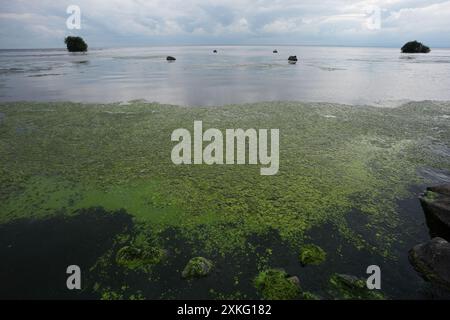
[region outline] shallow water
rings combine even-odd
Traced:
[[[450,100],[450,49],[437,49],[426,55],[402,55],[398,49],[384,48],[304,47],[277,47],[279,54],[272,54],[274,47],[260,46],[249,47],[239,46],[209,47],[191,47],[163,47],[104,49],[92,49],[86,54],[71,54],[63,50],[0,50],[0,101],[17,101],[21,100],[42,101],[114,102],[142,99],[164,103],[184,105],[215,105],[267,101],[322,101],[342,103],[392,106],[406,100]],[[297,55],[300,61],[295,65],[287,64],[288,55]],[[167,55],[175,56],[177,61],[169,64],[165,59]],[[214,54],[212,49],[217,49],[218,53]]]
[[[368,265],[375,264],[382,268],[382,289],[387,298],[447,298],[423,281],[408,262],[407,254],[411,247],[431,238],[418,196],[427,186],[449,181],[448,134],[449,123],[444,116],[448,114],[450,103],[426,102],[409,103],[399,108],[354,107],[334,104],[269,103],[213,108],[184,108],[136,102],[128,105],[111,104],[37,103],[1,103],[0,158],[0,261],[7,261],[0,268],[5,290],[0,289],[0,297],[40,297],[76,297],[64,290],[64,268],[75,261],[81,265],[87,277],[82,297],[131,298],[140,295],[146,298],[260,298],[251,281],[264,268],[284,268],[289,274],[299,276],[303,289],[329,299],[329,277],[334,272],[363,276]],[[269,179],[261,178],[258,171],[248,167],[175,166],[170,163],[171,145],[168,141],[173,128],[191,128],[193,119],[204,119],[212,127],[279,127],[283,133],[280,153],[283,159],[279,175]],[[154,266],[150,273],[130,271],[115,262],[116,251],[133,241],[122,237],[123,233],[144,236],[147,244],[168,250],[168,259]],[[198,255],[210,258],[217,267],[211,276],[194,281],[183,281],[179,275],[189,259]],[[319,266],[302,266],[298,260],[298,249],[309,242],[318,245],[327,253],[327,260]],[[106,220],[107,213],[123,209],[129,214],[117,220]],[[30,280],[34,273],[33,264],[38,256],[42,277]],[[81,209],[93,217],[62,219],[63,213],[71,217]],[[107,212],[93,209],[102,206]]]

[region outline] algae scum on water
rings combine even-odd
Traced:
[[[287,277],[298,276],[298,297],[314,297],[331,298],[330,280],[335,273],[358,273],[362,277],[368,264],[382,265],[393,273],[385,275],[387,297],[410,297],[408,290],[421,285],[420,279],[409,268],[403,258],[409,244],[418,242],[413,237],[424,235],[421,217],[410,213],[418,208],[413,199],[411,208],[401,209],[401,202],[415,198],[412,187],[447,178],[450,170],[450,102],[415,102],[391,109],[313,103],[275,102],[207,108],[188,108],[139,102],[128,104],[24,103],[4,103],[0,105],[0,223],[4,230],[16,230],[18,221],[51,221],[55,219],[71,219],[82,213],[109,212],[113,217],[117,212],[131,216],[134,225],[108,233],[108,246],[98,252],[95,263],[86,263],[84,293],[106,299],[180,298],[264,298],[264,293],[278,291],[255,286],[255,279],[261,279],[270,270],[277,270]],[[203,165],[177,166],[171,163],[171,133],[178,128],[192,128],[195,120],[202,120],[205,128],[280,129],[280,170],[276,176],[260,176],[258,165]],[[193,258],[203,262],[201,277],[182,278],[182,272]],[[0,255],[11,257],[16,239],[1,237],[0,242],[6,249]],[[396,282],[404,283],[402,290],[396,289]],[[83,232],[74,232],[66,237],[76,237]],[[33,257],[22,256],[22,262]]]

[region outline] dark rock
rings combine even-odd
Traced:
[[[80,37],[77,37],[69,36],[65,38],[65,43],[69,52],[85,52],[88,50],[88,46],[84,40]]]
[[[297,56],[290,56],[288,59],[288,61],[289,63],[294,64],[298,61]]]
[[[217,50],[214,50],[213,53],[217,53]]]
[[[429,47],[422,44],[422,43],[416,41],[412,41],[407,43],[401,48],[402,53],[428,53],[431,51]]]
[[[444,195],[450,196],[450,184],[446,184],[444,185],[440,185],[426,188],[428,189],[426,190],[437,193]]]
[[[176,58],[175,58],[171,56],[167,56],[166,60],[169,61],[176,61]]]
[[[419,272],[425,280],[429,281],[434,284],[450,289],[450,243],[443,239],[438,237],[436,237],[429,241],[429,242],[417,245],[409,251],[409,259],[415,270]]]
[[[273,49],[273,53],[277,53],[279,52],[275,49],[274,51]]]
[[[434,237],[438,236],[450,241],[450,184],[445,185],[441,185],[427,188],[427,191],[419,198],[426,217],[431,236]]]

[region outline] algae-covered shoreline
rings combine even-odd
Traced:
[[[326,298],[333,298],[330,279],[334,273],[348,273],[363,276],[368,263],[385,266],[386,285],[383,289],[387,298],[417,297],[423,284],[406,263],[407,246],[427,234],[415,195],[424,184],[449,179],[450,165],[450,102],[408,102],[397,108],[364,107],[322,103],[274,102],[216,107],[182,107],[136,102],[126,105],[112,104],[42,103],[0,103],[0,227],[7,231],[25,221],[49,221],[55,218],[74,219],[82,212],[121,212],[132,219],[132,224],[110,235],[101,253],[85,261],[89,276],[84,292],[103,298],[264,298],[253,284],[258,273],[273,268],[281,268],[300,279],[301,290]],[[202,120],[205,128],[263,128],[280,130],[280,170],[276,176],[262,177],[257,166],[209,166],[205,165],[177,166],[171,163],[171,132],[179,127],[191,129],[195,120]],[[198,256],[208,257],[215,265],[209,276],[184,281],[180,275],[189,260]],[[319,265],[302,265],[298,259],[302,246],[319,245],[326,253],[326,260]],[[125,247],[136,247],[129,264],[116,254]],[[153,252],[151,259],[139,252]],[[2,246],[12,239],[2,238]],[[2,254],[12,254],[5,249]]]

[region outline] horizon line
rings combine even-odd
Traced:
[[[152,45],[134,45],[112,46],[90,47],[90,49],[95,50],[108,49],[131,48],[165,47],[230,47],[256,47],[260,46],[273,47],[320,47],[363,48],[383,48],[387,49],[402,48],[395,46],[371,45],[344,45],[322,44],[156,44]],[[18,50],[66,50],[66,47],[63,46],[59,47],[39,47],[17,48],[0,48],[0,50],[11,50],[9,51]],[[437,46],[431,48],[433,51],[433,48],[440,49],[450,49],[450,47],[443,47]]]

